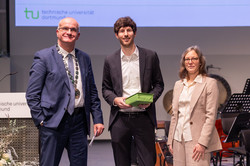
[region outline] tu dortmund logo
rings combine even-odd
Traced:
[[[38,10],[36,16],[34,16],[34,14],[32,10],[28,10],[27,7],[25,11],[24,10],[26,17],[26,19],[30,19],[30,15],[32,19],[38,19],[39,17],[39,12]]]

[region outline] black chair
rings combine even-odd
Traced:
[[[246,156],[246,166],[250,166],[250,140],[249,142],[250,138],[250,129],[245,129],[247,130],[241,130],[240,134],[240,138],[242,142],[243,145],[237,148],[232,148],[232,150],[235,154],[236,155],[240,155],[240,160],[235,164],[235,161],[234,164],[235,166],[245,166],[245,160],[244,160]]]
[[[166,162],[168,166],[173,164],[173,157],[170,152],[168,148],[166,142],[167,144],[167,139],[169,131],[170,123],[170,121],[157,121],[157,129],[161,129],[164,130],[163,136],[162,136],[158,139],[156,139],[156,142],[158,142],[161,148],[163,154],[157,154],[160,155],[156,157],[162,158],[161,157],[161,155],[163,155],[164,161],[163,160],[161,164],[160,162],[160,166],[165,166]]]
[[[237,115],[237,119],[235,116],[234,120],[235,120],[233,124],[231,126],[232,128],[229,134],[227,141],[235,141],[239,140],[241,146],[237,147],[232,146],[231,148],[228,148],[228,150],[233,152],[233,165],[236,166],[245,166],[245,157],[247,158],[248,162],[249,165],[249,151],[246,150],[246,144],[249,149],[249,141],[246,141],[250,139],[249,131],[249,113],[238,113],[238,116],[236,112],[235,115]],[[239,156],[239,160],[236,164],[235,161],[235,156]],[[225,113],[229,119],[230,114],[231,113]]]
[[[226,139],[225,133],[227,136],[229,132],[234,120],[237,115],[238,114],[233,114],[229,113],[231,114],[220,113],[221,121],[222,130],[224,134],[222,134],[221,133],[220,139],[221,141]],[[225,155],[233,155],[233,152],[231,152],[227,150],[222,150],[224,151],[219,151],[211,152],[211,161],[213,164],[213,166],[217,166],[219,161],[219,166],[221,166],[222,160],[222,156]],[[218,133],[220,132],[222,131],[218,131]],[[233,146],[234,146],[233,142],[232,145]]]
[[[224,113],[222,112],[220,116],[221,116],[221,119],[222,129],[224,133],[224,134],[228,135],[231,127],[235,119],[239,113]],[[222,158],[224,154],[225,154],[233,155],[234,161],[233,161],[235,164],[235,155],[237,154],[232,151],[240,149],[237,147],[235,147],[235,142],[232,142],[232,147],[227,150],[222,151],[219,157],[219,165],[221,166],[222,162]],[[221,138],[221,139],[225,140],[227,138],[225,137]]]
[[[173,157],[168,148],[166,144],[165,149],[165,153],[164,151],[165,157],[165,161],[170,164],[172,165],[173,163]],[[168,137],[170,125],[170,121],[165,121],[165,133],[166,137]]]
[[[246,155],[246,161],[247,159],[246,163],[248,163],[245,165],[250,166],[250,129],[246,129],[248,130],[241,130],[242,140],[245,147]]]
[[[244,146],[240,145],[241,146],[237,147],[228,148],[228,150],[232,151],[234,155],[233,156],[233,165],[236,166],[245,166],[244,161],[244,159],[246,155],[246,151]],[[235,161],[235,157],[238,156],[239,156],[239,160],[236,164]]]

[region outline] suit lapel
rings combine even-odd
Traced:
[[[120,49],[116,51],[114,55],[112,63],[114,63],[114,68],[112,68],[113,71],[111,72],[115,74],[112,75],[116,78],[113,79],[116,80],[118,82],[117,86],[119,87],[116,87],[116,90],[118,94],[116,95],[121,96],[122,96],[123,92],[122,78],[121,61],[121,49]]]
[[[140,78],[141,88],[142,92],[143,90],[144,81],[143,83],[144,78],[143,80],[145,69],[146,53],[141,48],[137,46],[139,51],[139,62],[140,74]]]
[[[196,83],[195,88],[192,95],[191,99],[190,108],[192,114],[193,109],[197,102],[206,84],[205,77],[202,77],[202,83]]]
[[[80,71],[81,74],[82,88],[84,90],[86,85],[85,84],[85,80],[86,82],[85,77],[86,79],[85,75],[86,77],[87,64],[85,64],[86,60],[85,62],[84,56],[80,56],[80,54],[78,50],[76,49],[75,48],[75,53],[78,60]],[[85,92],[84,93],[85,95]]]
[[[56,47],[54,47],[52,51],[54,52],[52,53],[54,56],[55,60],[55,64],[59,65],[58,66],[59,73],[63,73],[63,74],[65,78],[64,80],[66,85],[67,85],[68,89],[70,90],[69,80],[65,69],[65,64],[64,66],[62,55],[60,55],[56,49]]]
[[[176,86],[178,86],[173,90],[175,91],[174,94],[175,96],[173,97],[177,100],[172,100],[177,102],[173,103],[175,108],[177,108],[177,112],[179,110],[178,106],[179,100],[180,95],[184,87],[183,83],[182,82],[181,80]]]

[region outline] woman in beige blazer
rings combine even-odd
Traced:
[[[175,83],[173,95],[172,108],[173,110],[167,144],[171,153],[173,154],[174,166],[209,166],[210,164],[211,153],[210,152],[221,149],[221,144],[215,125],[217,115],[218,101],[219,93],[216,80],[207,76],[205,68],[205,59],[198,46],[192,46],[187,48],[182,55],[179,75],[181,79]]]

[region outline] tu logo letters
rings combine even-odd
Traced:
[[[38,10],[36,16],[34,16],[34,11],[30,10],[29,10],[26,8],[24,12],[25,12],[26,19],[30,19],[30,15],[32,19],[38,19],[39,17],[39,12]]]

